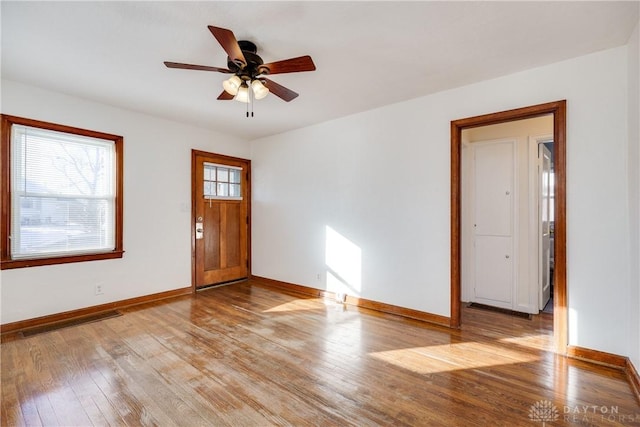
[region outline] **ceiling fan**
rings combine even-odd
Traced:
[[[237,41],[235,36],[231,30],[208,25],[208,28],[228,55],[226,68],[171,62],[163,62],[167,67],[172,68],[220,72],[226,74],[234,74],[228,79],[223,82],[223,92],[218,96],[217,100],[229,100],[233,99],[243,102],[250,103],[254,99],[262,99],[270,92],[287,102],[296,98],[299,94],[265,77],[266,75],[310,71],[314,71],[316,68],[311,57],[307,55],[264,64],[262,59],[257,53],[257,47],[253,42],[244,40]]]

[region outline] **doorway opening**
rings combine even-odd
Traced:
[[[450,323],[451,327],[459,328],[461,324],[462,264],[462,130],[469,129],[549,115],[553,116],[553,142],[554,179],[553,186],[554,201],[553,258],[554,262],[553,277],[553,330],[555,349],[557,353],[565,354],[567,346],[566,269],[566,118],[566,101],[562,100],[523,108],[451,121],[451,312]]]
[[[462,301],[476,307],[497,308],[524,315],[540,314],[551,299],[551,272],[553,264],[552,240],[553,236],[553,210],[552,173],[553,115],[532,118],[462,130],[462,231]],[[551,303],[546,312],[552,314]]]

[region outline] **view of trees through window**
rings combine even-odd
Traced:
[[[25,126],[14,125],[12,131],[12,239],[11,250],[13,258],[28,257],[46,254],[108,250],[114,250],[114,142],[110,141]]]

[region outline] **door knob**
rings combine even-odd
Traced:
[[[195,225],[195,238],[198,239],[202,239],[203,237],[203,223],[201,222],[197,222]]]

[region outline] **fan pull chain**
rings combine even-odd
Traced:
[[[254,105],[254,95],[253,88],[251,85],[249,88],[249,98],[251,105],[251,117],[254,117],[254,113],[253,109]]]
[[[250,117],[249,114],[249,109],[251,112],[251,117],[254,117],[253,106],[254,97],[253,90],[250,84],[248,84],[247,92],[248,94],[247,104],[246,117]]]

